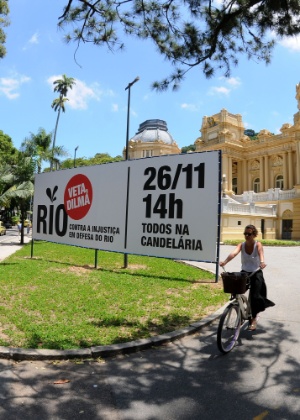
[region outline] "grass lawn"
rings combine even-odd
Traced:
[[[178,329],[211,313],[228,300],[228,295],[223,293],[221,283],[215,283],[214,275],[182,263],[165,259],[128,255],[128,269],[123,269],[124,258],[122,254],[98,252],[98,269],[94,268],[95,250],[85,249],[41,241],[34,244],[34,258],[30,258],[30,244],[26,245],[16,253],[1,263],[0,296],[0,345],[14,347],[60,349],[71,349],[124,342],[147,337]]]

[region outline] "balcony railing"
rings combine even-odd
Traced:
[[[282,190],[278,188],[273,188],[275,189],[270,189],[266,192],[256,193],[253,191],[246,191],[241,195],[237,195],[233,196],[234,200],[238,201],[240,203],[252,203],[263,202],[283,200],[287,200],[297,198],[297,194],[295,189],[289,190]]]
[[[231,201],[230,198],[222,198],[222,213],[233,214],[247,214],[252,215],[254,214],[264,216],[276,216],[276,205],[256,205],[253,203],[244,204]]]

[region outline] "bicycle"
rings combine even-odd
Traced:
[[[223,282],[223,288],[225,293],[232,293],[230,298],[231,302],[225,309],[220,319],[217,334],[217,344],[220,351],[225,354],[230,352],[236,344],[240,334],[240,329],[244,322],[248,320],[250,323],[252,316],[251,310],[250,293],[248,300],[244,293],[250,288],[250,278],[261,268],[259,268],[250,274],[243,272],[228,272],[224,271],[221,275]]]

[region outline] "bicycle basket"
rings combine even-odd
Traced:
[[[223,282],[223,289],[225,293],[238,294],[242,294],[246,292],[248,288],[247,281],[247,273],[235,272],[222,272],[221,275]]]

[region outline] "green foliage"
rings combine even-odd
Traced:
[[[275,240],[263,240],[265,239],[259,241],[264,245],[262,246],[300,246],[300,241],[286,240],[277,239]],[[240,240],[228,240],[224,241],[224,244],[227,245],[237,245],[242,242],[241,238]]]
[[[11,220],[13,225],[17,225],[20,221],[20,217],[19,215],[15,215],[11,217]]]
[[[124,255],[99,251],[98,257],[99,267],[94,269],[94,250],[36,241],[34,245],[34,258],[30,260],[30,244],[26,245],[19,251],[1,264],[0,292],[0,323],[2,327],[0,341],[0,345],[15,347],[65,349],[87,347],[95,345],[106,345],[149,337],[178,329],[198,320],[223,305],[228,298],[223,292],[221,284],[216,284],[212,274],[188,265],[164,259],[144,257],[130,255],[128,269],[123,269]]]
[[[257,140],[258,138],[258,133],[257,133],[252,129],[246,129],[245,131],[244,129],[244,134],[250,138],[250,140]]]
[[[259,133],[255,132],[253,129],[246,129],[245,131],[244,129],[244,134],[249,137],[251,141],[256,140],[258,140],[259,137],[258,136]],[[273,133],[271,133],[271,135],[276,135]]]
[[[42,171],[43,162],[51,162],[52,156],[54,160],[58,163],[58,157],[69,155],[62,146],[55,146],[53,152],[51,148],[52,138],[52,133],[47,133],[44,128],[39,128],[38,133],[36,134],[30,133],[29,137],[24,139],[21,145],[21,150],[25,155],[33,158],[36,163],[38,174]]]
[[[8,26],[10,23],[8,17],[9,13],[8,0],[0,0],[0,58],[3,58],[6,54],[6,49],[4,45],[6,41],[6,35],[3,29],[3,28]]]
[[[54,92],[58,92],[60,96],[65,98],[67,95],[69,89],[73,89],[72,88],[75,83],[75,79],[71,77],[67,77],[64,73],[61,78],[62,79],[58,79],[53,82],[54,86]]]
[[[94,157],[90,158],[82,157],[76,157],[76,161],[75,163],[76,167],[89,166],[97,165],[102,164],[113,162],[115,162],[123,160],[124,159],[120,156],[112,157],[108,154],[106,153],[97,153]],[[69,169],[74,167],[74,159],[67,159],[63,161],[62,160],[61,165],[60,164],[61,169]]]
[[[68,0],[59,22],[59,27],[72,26],[73,32],[66,34],[66,42],[75,41],[78,46],[82,42],[90,42],[98,46],[107,46],[109,50],[125,49],[123,40],[129,35],[143,39],[151,39],[159,51],[175,68],[174,72],[166,78],[153,84],[153,88],[160,90],[168,89],[170,85],[176,90],[187,72],[193,67],[200,66],[207,79],[212,77],[216,69],[229,76],[232,68],[238,64],[238,56],[243,53],[250,59],[270,63],[272,50],[276,41],[269,36],[270,32],[279,38],[286,36],[297,36],[300,32],[300,2],[295,0],[277,1],[251,0],[225,0],[221,2],[206,0],[153,0],[149,1],[133,0],[122,2],[116,0],[106,1]]]
[[[11,137],[6,134],[5,134],[0,129],[0,165],[9,164],[9,165],[17,163],[16,162],[18,152],[16,148],[13,145]]]
[[[26,217],[26,210],[28,209],[30,200],[34,192],[34,184],[33,184],[35,169],[36,166],[34,160],[19,151],[16,164],[11,166],[6,166],[2,171],[0,185],[1,186],[0,205],[5,207],[9,207],[13,203],[20,208],[21,218],[21,223],[23,224]],[[21,243],[23,243],[23,234],[22,230],[21,237]]]
[[[56,113],[59,109],[60,110],[64,112],[65,112],[65,104],[68,100],[69,99],[61,96],[58,98],[54,99],[51,106],[54,110]]]
[[[253,129],[246,129],[245,131],[244,129],[244,134],[247,136],[252,137],[257,135]]]
[[[192,152],[196,150],[196,148],[195,144],[191,144],[191,145],[183,147],[182,146],[181,153],[183,153],[184,154],[190,152],[188,151],[192,151]]]

